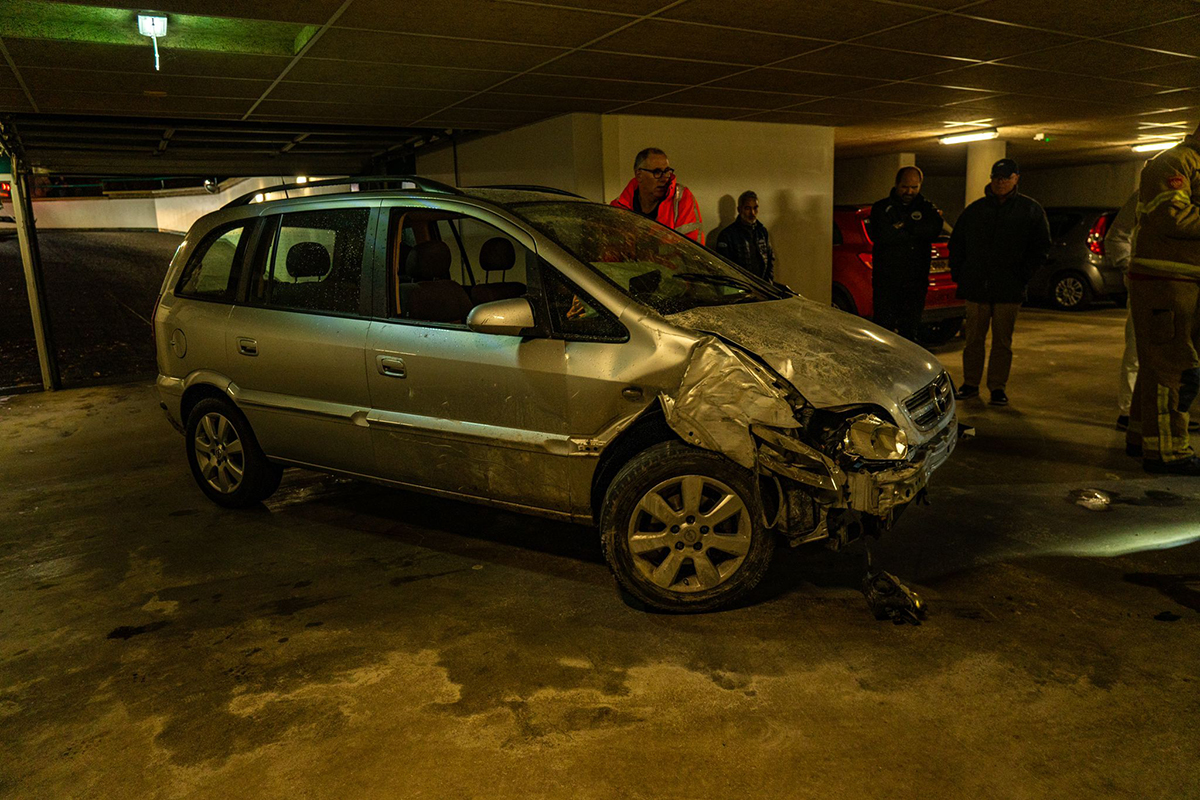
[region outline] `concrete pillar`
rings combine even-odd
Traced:
[[[990,181],[990,168],[998,160],[1006,156],[1006,141],[997,139],[968,143],[965,197],[965,206],[969,204],[983,196],[985,187]]]
[[[31,315],[43,386],[47,392],[62,387],[51,333],[49,316],[44,297],[44,284],[41,274],[40,252],[38,248],[30,195],[29,173],[17,165],[14,159],[11,187],[12,201]]]
[[[915,153],[895,153],[864,158],[842,159],[835,162],[834,173],[834,204],[859,204],[872,203],[888,195],[895,183],[895,176],[901,167],[916,165]]]

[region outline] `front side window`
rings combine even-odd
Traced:
[[[283,214],[277,218],[261,251],[250,292],[253,302],[273,307],[356,315],[360,310],[363,258],[370,211],[364,207]]]
[[[214,232],[198,247],[177,286],[176,293],[185,296],[207,298],[217,300],[231,300],[236,279],[237,265],[241,262],[246,242],[249,238],[248,223],[241,223],[233,227]]]
[[[632,298],[665,315],[681,312],[697,307],[779,299],[790,295],[739,268],[710,251],[670,229],[625,210],[606,206],[580,203],[538,202],[518,205],[515,210],[546,235]]]

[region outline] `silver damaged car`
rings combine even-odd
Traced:
[[[745,594],[762,578],[777,542],[841,544],[888,530],[955,448],[957,428],[950,379],[930,353],[873,325],[758,279],[681,235],[634,213],[550,190],[521,187],[456,189],[421,179],[393,177],[276,188],[242,198],[196,222],[170,264],[154,315],[159,389],[167,417],[185,436],[187,460],[202,492],[230,508],[255,505],[276,491],[284,467],[305,467],[442,496],[598,526],[607,559],[620,586],[649,607],[675,611],[711,610]]]

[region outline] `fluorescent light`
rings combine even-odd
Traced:
[[[253,197],[250,202],[253,203],[259,203],[264,202],[265,198],[263,193],[256,193]]]
[[[1169,149],[1179,144],[1179,141],[1170,140],[1164,141],[1147,143],[1130,146],[1133,152],[1154,152]]]
[[[987,130],[948,135],[939,137],[938,141],[944,145],[950,145],[978,141],[994,139],[998,137],[998,133],[997,129],[993,128]]]
[[[155,66],[157,72],[160,68],[160,61],[157,43],[157,38],[165,36],[167,29],[167,20],[165,16],[139,14],[137,18],[138,22],[138,28],[140,35],[151,37],[154,46]]]
[[[139,33],[144,36],[153,37],[162,37],[166,35],[167,27],[167,18],[164,16],[156,16],[139,14],[137,18]]]
[[[304,176],[298,176],[294,179],[296,184],[306,184],[308,181],[308,177]]]

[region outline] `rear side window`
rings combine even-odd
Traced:
[[[1083,214],[1072,212],[1058,212],[1052,211],[1047,213],[1052,239],[1057,241],[1066,237],[1069,232],[1083,221]]]
[[[370,210],[354,208],[284,214],[274,220],[259,254],[250,289],[251,302],[261,305],[307,311],[352,314],[360,313],[363,259]]]
[[[237,267],[241,263],[249,235],[247,222],[215,231],[206,238],[197,249],[181,277],[176,289],[176,294],[217,300],[232,301],[236,280]]]

